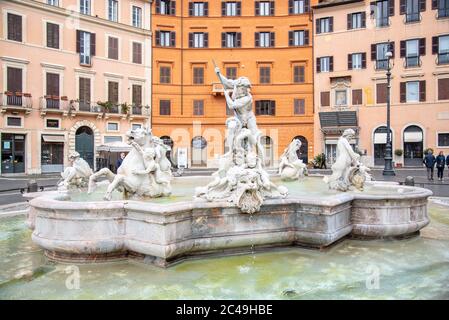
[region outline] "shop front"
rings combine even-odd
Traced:
[[[5,133],[1,133],[1,174],[20,173],[25,173],[25,148],[26,134]]]
[[[65,139],[63,135],[49,135],[45,134],[41,136],[41,173],[47,173],[62,172],[64,168],[64,143]]]

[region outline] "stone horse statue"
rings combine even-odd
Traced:
[[[128,143],[134,147],[125,158],[115,174],[107,168],[103,168],[89,178],[89,188],[88,193],[92,193],[96,187],[98,178],[105,177],[110,181],[104,199],[110,201],[112,193],[115,189],[124,192],[125,198],[133,198],[156,197],[167,196],[171,194],[171,186],[170,181],[172,176],[171,169],[171,162],[167,159],[166,154],[171,148],[164,144],[162,140],[152,135],[151,131],[147,129],[139,128],[127,132]]]
[[[298,139],[294,139],[284,151],[280,158],[279,170],[279,174],[283,180],[295,180],[303,176],[307,171],[307,166],[302,160],[298,158],[297,152],[301,148],[302,142]]]

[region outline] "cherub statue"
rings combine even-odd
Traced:
[[[61,174],[63,180],[58,184],[58,191],[67,191],[68,188],[73,187],[79,188],[86,187],[90,177],[93,173],[93,172],[88,163],[82,158],[81,158],[79,152],[74,151],[69,154],[68,158],[71,165],[64,170]]]
[[[280,176],[284,180],[295,180],[303,176],[307,172],[307,168],[306,164],[304,164],[302,160],[298,158],[297,152],[301,146],[301,141],[298,139],[294,139],[284,151],[280,158],[279,171]]]

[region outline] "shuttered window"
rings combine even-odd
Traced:
[[[171,83],[171,67],[163,66],[161,66],[160,69],[160,83],[167,84]]]
[[[274,47],[275,45],[275,33],[273,32],[256,32],[255,35],[255,47]]]
[[[22,70],[21,68],[7,67],[7,91],[14,93],[18,92],[22,92]]]
[[[387,103],[387,92],[388,88],[386,83],[380,83],[376,84],[376,103],[379,104]]]
[[[204,115],[204,100],[194,100],[193,103],[193,115],[199,116]]]
[[[293,31],[289,31],[289,46],[301,46],[308,45],[309,43],[309,31],[307,30],[297,30]]]
[[[259,68],[259,82],[262,84],[267,84],[271,82],[271,67],[267,66],[265,66]]]
[[[237,68],[235,67],[226,67],[226,76],[228,79],[232,79],[233,80],[237,78]]]
[[[47,47],[52,48],[59,49],[59,26],[60,25],[47,22],[46,27],[47,25],[47,34],[46,32],[47,40]]]
[[[355,105],[362,105],[363,103],[363,90],[361,89],[353,89],[352,92],[352,104]]]
[[[140,85],[133,84],[132,87],[132,102],[133,106],[141,107],[142,105],[142,86]]]
[[[256,115],[275,115],[275,101],[271,100],[260,100],[256,101]]]
[[[109,81],[108,84],[108,101],[113,103],[114,104],[118,104],[119,100],[119,83],[114,81]]]
[[[108,58],[111,59],[118,60],[118,50],[119,52],[118,43],[118,38],[112,37],[108,37]]]
[[[303,66],[294,66],[293,69],[293,82],[296,83],[301,83],[305,82],[305,67]]]
[[[255,15],[258,16],[271,16],[275,14],[275,2],[273,1],[255,1]]]
[[[7,16],[7,29],[8,27],[7,34],[8,40],[10,40],[22,42],[22,16],[10,13],[8,13]]]
[[[321,106],[323,107],[327,107],[330,106],[330,92],[328,91],[324,92],[321,92],[320,95]]]
[[[175,47],[176,45],[176,34],[173,30],[172,32],[168,31],[161,31],[157,30],[155,33],[155,40],[156,46],[167,47]]]
[[[175,15],[176,13],[176,1],[172,0],[156,0],[156,14],[169,15]]]
[[[438,79],[438,100],[449,100],[449,78],[444,78],[442,79]]]
[[[310,11],[310,1],[308,0],[289,0],[288,5],[289,3],[289,13],[290,15],[297,14],[301,14],[306,13]]]
[[[46,108],[53,109],[59,109],[59,105],[60,87],[59,82],[60,78],[59,74],[53,73],[46,73]]]
[[[132,61],[133,63],[142,64],[142,44],[137,42],[133,42],[132,45]]]
[[[204,84],[204,67],[194,67],[193,70],[193,84]]]
[[[305,113],[305,100],[303,99],[294,99],[294,114],[297,115],[304,115]]]
[[[82,111],[90,111],[91,90],[91,80],[90,78],[86,78],[80,77],[79,80],[79,109]]]
[[[169,100],[160,100],[160,115],[170,115],[171,113],[171,101]]]

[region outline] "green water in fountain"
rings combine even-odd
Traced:
[[[251,255],[245,255],[187,261],[167,269],[131,262],[120,262],[101,264],[79,265],[80,289],[68,289],[65,284],[72,269],[66,265],[46,262],[42,250],[31,242],[31,231],[26,228],[24,217],[6,218],[0,220],[0,299],[224,299],[431,299],[438,298],[449,299],[449,207],[430,202],[429,209],[431,224],[423,229],[420,237],[398,241],[367,241],[345,240],[325,251],[294,248],[255,254],[256,259]],[[369,279],[379,273],[379,285],[378,290]]]
[[[305,177],[299,181],[281,181],[280,177],[271,177],[271,181],[277,185],[283,185],[287,187],[290,197],[302,197],[306,196],[312,198],[319,198],[325,196],[330,196],[342,193],[334,190],[329,190],[327,185],[323,181],[322,177]],[[169,197],[146,199],[144,201],[164,204],[178,202],[191,201],[193,197],[195,188],[201,186],[205,186],[211,181],[211,177],[184,177],[180,178],[175,178],[172,182],[172,195]],[[103,201],[103,197],[106,191],[106,186],[99,186],[92,195],[84,192],[74,192],[70,194],[70,200],[75,202],[98,201]],[[363,193],[375,195],[390,195],[395,192],[402,192],[404,195],[410,191],[399,186],[395,189],[387,188],[381,185],[377,186],[366,185]],[[112,200],[123,200],[122,194],[115,190],[112,195]],[[362,191],[355,191],[354,192],[359,193]]]

